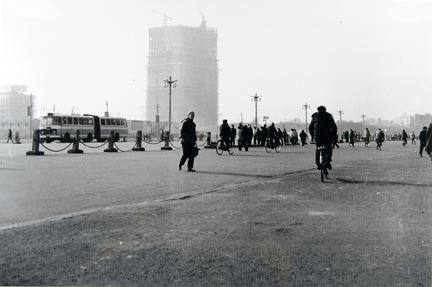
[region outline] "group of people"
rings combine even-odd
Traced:
[[[276,128],[273,122],[268,128],[265,124],[260,128],[255,127],[252,129],[251,125],[247,125],[239,124],[237,130],[233,125],[229,126],[228,121],[225,119],[220,127],[220,136],[223,143],[227,146],[234,146],[236,136],[238,140],[238,147],[240,150],[244,147],[247,151],[253,140],[254,144],[264,145],[268,141],[273,144],[278,141],[284,143],[298,144],[298,136],[303,146],[306,143],[307,135],[303,129],[299,136],[295,130],[293,128],[289,137],[287,132]],[[332,153],[333,148],[337,145],[338,140],[337,127],[332,115],[326,111],[325,106],[319,106],[313,115],[309,127],[309,132],[317,147],[324,147],[324,151],[328,159],[328,168],[331,169]],[[197,155],[197,145],[196,126],[193,121],[195,113],[191,111],[183,122],[180,136],[183,152],[179,165],[179,171],[188,159],[188,171],[193,172],[194,157]],[[422,157],[425,150],[432,158],[432,122],[428,128],[424,126],[418,137],[420,144],[419,153]],[[383,142],[385,141],[385,135],[383,129],[378,129],[374,136],[377,150],[381,150]],[[352,130],[348,131],[344,131],[343,137],[353,146],[359,134]],[[366,146],[368,146],[372,137],[367,127],[362,135]],[[401,136],[404,145],[406,145],[408,139],[408,135],[404,129]],[[319,155],[319,151],[316,149],[315,160],[318,168],[320,168]]]
[[[306,131],[302,130],[299,135],[295,129],[291,129],[290,134],[284,128],[283,132],[280,128],[276,128],[274,123],[267,127],[267,123],[260,127],[256,127],[252,128],[250,124],[244,124],[240,123],[236,129],[234,125],[229,126],[228,121],[224,119],[220,128],[219,136],[226,146],[235,146],[237,137],[237,144],[239,151],[244,147],[247,152],[252,143],[253,145],[264,146],[268,140],[275,145],[276,142],[282,145],[298,145],[300,140],[302,145],[306,145],[307,137]]]
[[[5,143],[9,143],[10,140],[14,145],[14,143],[17,144],[21,144],[20,137],[18,132],[15,133],[15,141],[13,138],[13,133],[11,129],[9,129],[8,132],[7,142]]]

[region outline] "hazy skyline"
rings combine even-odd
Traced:
[[[37,115],[50,111],[55,104],[57,112],[70,113],[74,106],[77,113],[103,113],[106,100],[110,102],[110,112],[132,119],[143,119],[147,82],[148,28],[162,25],[163,16],[152,10],[165,11],[173,20],[169,25],[183,25],[198,26],[201,21],[200,11],[206,16],[207,25],[218,30],[219,88],[220,94],[219,107],[220,117],[239,122],[242,113],[245,121],[251,121],[254,115],[254,105],[250,97],[256,93],[263,95],[258,107],[260,120],[265,114],[275,121],[304,117],[302,106],[306,101],[313,109],[324,103],[333,114],[340,109],[344,110],[344,119],[360,121],[363,113],[369,118],[393,119],[404,113],[431,113],[432,75],[432,1],[421,0],[329,1],[316,0],[294,1],[188,1],[85,0],[0,0],[0,85],[23,84],[37,97]]]

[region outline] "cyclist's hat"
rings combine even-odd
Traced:
[[[227,123],[227,119],[223,119],[223,123]]]
[[[325,112],[326,110],[325,106],[320,106],[316,109],[320,112]]]

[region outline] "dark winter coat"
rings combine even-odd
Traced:
[[[419,137],[420,143],[425,145],[427,140],[427,130],[422,130],[419,135]]]
[[[312,119],[309,127],[309,131],[312,137],[315,141],[317,146],[334,143],[333,142],[337,141],[337,127],[332,115],[326,112],[317,112],[312,115]]]
[[[223,123],[220,128],[220,137],[225,139],[226,138],[230,138],[231,130],[230,126],[228,124],[224,123]]]
[[[196,133],[196,124],[191,119],[187,118],[184,122],[181,129],[181,134],[180,138],[182,139],[182,144],[189,145],[195,145],[197,140]]]

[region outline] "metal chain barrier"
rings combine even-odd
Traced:
[[[82,140],[81,139],[81,143],[85,146],[89,148],[93,148],[95,149],[103,147],[108,141],[107,139],[102,145],[98,146],[93,146],[85,144],[86,143]]]
[[[173,144],[172,141],[169,141],[170,145],[176,149],[180,149],[183,147],[178,147]]]
[[[116,143],[114,143],[115,148],[119,150],[121,152],[131,152],[133,148],[135,148],[137,144],[135,143],[134,147],[133,145],[129,150],[123,150],[118,147]]]
[[[73,143],[71,143],[65,147],[59,150],[55,150],[51,149],[46,146],[41,142],[40,141],[40,145],[49,151],[54,152],[60,152],[65,150],[70,147]]]
[[[143,140],[143,142],[148,144],[153,145],[159,144],[163,142],[163,140],[162,140],[158,142],[150,142]]]

